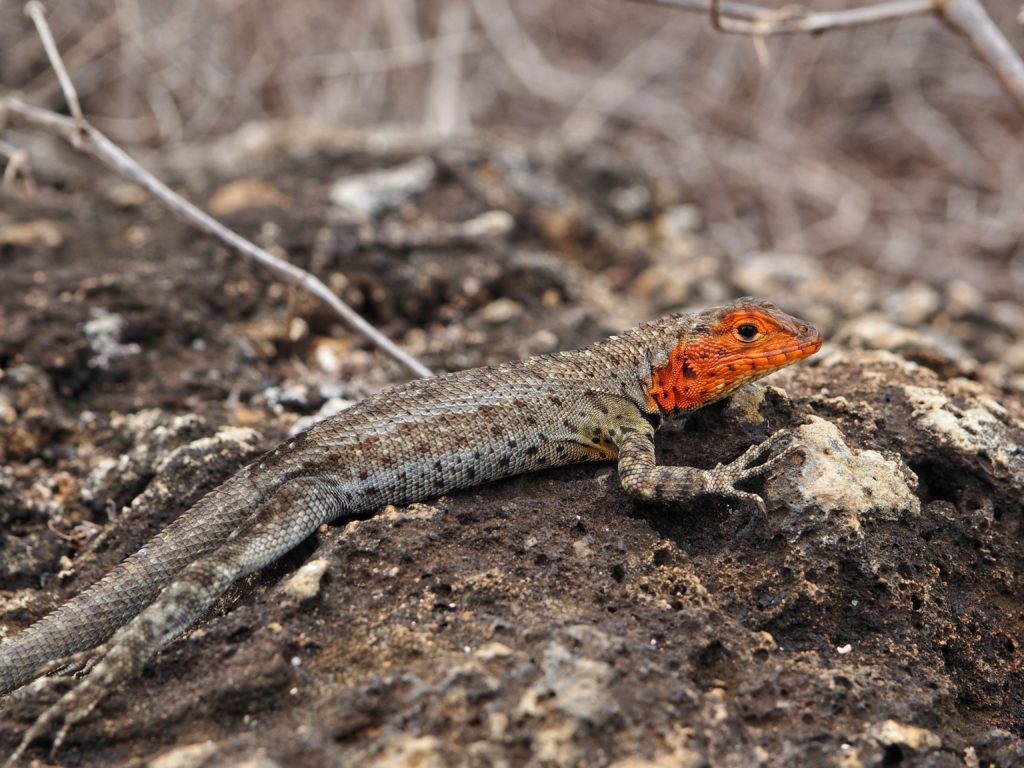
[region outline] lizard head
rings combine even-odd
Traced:
[[[647,389],[648,405],[667,413],[694,410],[722,398],[742,386],[817,352],[822,344],[821,334],[815,327],[787,314],[771,303],[748,297],[724,306],[680,318],[689,320],[679,325],[678,336],[670,348],[655,358],[650,385]]]

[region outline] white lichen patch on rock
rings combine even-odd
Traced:
[[[426,157],[419,157],[397,167],[347,177],[336,182],[330,190],[330,200],[334,205],[360,215],[369,217],[388,209],[397,208],[429,187],[436,173],[436,167],[433,161]]]
[[[625,757],[612,763],[610,768],[699,768],[708,764],[706,760],[694,746],[698,741],[698,736],[694,728],[681,725],[667,732],[665,740],[668,750],[656,752],[651,758],[644,757],[638,754]]]
[[[113,359],[142,353],[141,347],[135,343],[121,343],[124,323],[123,318],[102,308],[95,308],[90,311],[91,319],[85,323],[83,329],[93,355],[89,362],[89,366],[103,370],[107,369]]]
[[[886,349],[852,350],[840,348],[835,348],[817,360],[817,364],[823,368],[831,368],[849,365],[857,368],[865,378],[884,379],[890,375],[884,369],[889,367],[909,375],[920,376],[923,370],[922,366]]]
[[[212,740],[180,746],[163,753],[152,759],[146,764],[148,768],[199,768],[212,756],[218,752],[218,745]]]
[[[309,428],[319,422],[336,415],[354,405],[355,401],[339,397],[335,397],[326,401],[316,413],[299,419],[295,422],[289,430],[288,435],[292,437]]]
[[[448,763],[444,755],[442,742],[434,736],[420,736],[409,734],[397,734],[386,740],[383,750],[364,764],[371,768],[444,768]]]
[[[202,419],[194,414],[170,417],[159,409],[147,409],[128,415],[115,414],[110,421],[111,431],[124,435],[125,441],[132,447],[126,452],[100,458],[82,484],[82,499],[87,503],[98,503],[116,493],[115,488],[124,482],[124,478],[131,473],[138,475],[155,472],[156,465],[165,459],[168,454],[183,443],[200,437],[206,428]]]
[[[531,749],[535,763],[541,765],[585,765],[580,748],[588,733],[606,726],[620,714],[620,706],[612,691],[612,683],[617,671],[609,664],[589,655],[596,650],[603,655],[612,641],[605,634],[588,627],[570,627],[565,633],[573,647],[556,640],[549,643],[544,650],[539,666],[539,675],[523,694],[514,710],[513,719],[535,719],[535,725],[531,726]],[[574,650],[577,643],[591,650]]]
[[[973,397],[964,405],[958,405],[938,389],[904,385],[903,391],[913,409],[912,416],[914,423],[935,440],[936,444],[962,455],[981,458],[994,468],[1009,473],[1016,482],[1024,483],[1024,455],[1010,428],[1010,416],[1000,404],[988,397]]]
[[[131,449],[115,457],[105,457],[99,460],[81,485],[80,498],[87,505],[104,507],[112,519],[119,512],[109,502],[127,489],[145,486],[121,513],[130,515],[145,514],[156,505],[182,501],[195,494],[197,488],[209,488],[261,452],[263,440],[259,432],[250,428],[227,426],[212,435],[202,435],[208,428],[204,420],[195,415],[169,417],[157,409],[148,410],[111,420],[111,428],[132,444]]]
[[[304,564],[285,582],[282,588],[286,594],[299,600],[307,600],[319,594],[322,577],[331,563],[326,559],[318,558]]]
[[[522,716],[540,716],[551,707],[576,720],[600,726],[618,711],[618,706],[608,689],[615,671],[609,664],[574,653],[561,643],[554,641],[545,649],[541,665],[543,676],[525,692],[517,708],[517,713]]]
[[[941,747],[942,743],[941,737],[931,731],[923,728],[902,723],[890,719],[870,726],[867,731],[867,736],[885,746],[899,745],[914,751],[919,751]]]
[[[812,509],[821,510],[859,533],[861,517],[866,514],[893,520],[920,514],[920,501],[916,495],[917,477],[894,455],[884,455],[878,451],[852,449],[846,444],[840,431],[834,424],[818,417],[811,417],[809,422],[796,429],[795,442],[805,448],[805,460],[797,467],[788,469],[765,483],[765,496],[783,499],[788,506],[798,512]]]

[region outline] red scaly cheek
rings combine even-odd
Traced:
[[[665,411],[692,410],[701,406],[727,385],[713,372],[717,351],[712,345],[693,343],[687,345],[680,343],[671,351],[667,364],[653,371],[651,387],[647,390],[649,406],[653,409],[657,407]]]
[[[673,349],[666,364],[653,371],[651,387],[647,390],[648,405],[652,410],[657,407],[668,412],[680,410],[693,410],[703,406],[757,376],[759,366],[754,358],[746,359],[735,354],[727,340],[711,338],[686,345],[681,342]]]

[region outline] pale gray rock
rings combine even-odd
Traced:
[[[400,206],[429,187],[436,173],[435,163],[427,157],[418,157],[404,164],[390,168],[365,174],[349,176],[336,182],[331,189],[329,195],[332,203],[353,213],[369,217]]]
[[[797,515],[813,511],[822,513],[860,535],[862,517],[873,516],[882,519],[896,520],[921,514],[920,501],[916,495],[917,477],[895,454],[884,455],[878,451],[852,449],[846,443],[838,427],[822,418],[811,416],[809,422],[795,429],[795,442],[806,449],[803,461],[765,482],[765,498],[780,500]]]

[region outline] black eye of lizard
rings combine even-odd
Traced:
[[[749,323],[744,323],[737,327],[736,331],[741,340],[749,342],[754,340],[757,336],[759,331],[756,325]]]

